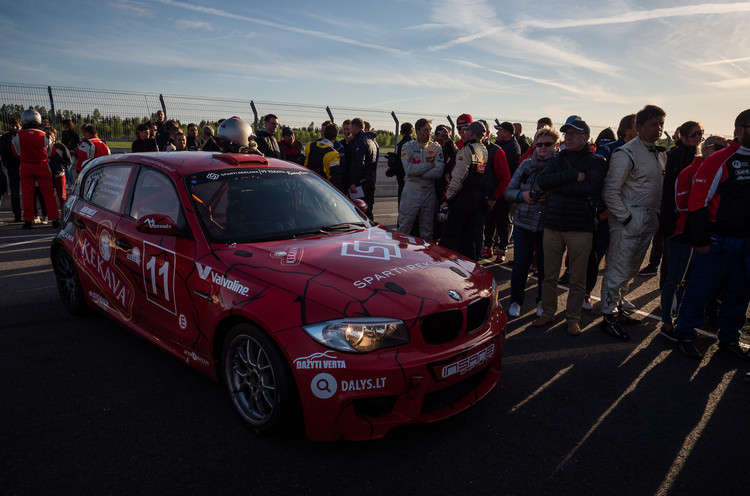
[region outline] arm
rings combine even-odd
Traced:
[[[522,192],[528,189],[524,188],[522,182],[522,178],[532,163],[528,158],[521,163],[513,175],[506,189],[504,194],[506,201],[518,203],[522,201],[521,196]]]
[[[539,175],[539,187],[544,190],[550,190],[557,189],[567,184],[578,181],[578,171],[567,166],[564,162],[562,155],[558,155],[553,158],[551,162]]]
[[[442,148],[438,145],[433,148],[434,153],[433,168],[424,174],[424,178],[432,180],[437,180],[442,176],[444,169],[444,158]]]
[[[632,216],[624,203],[622,195],[622,188],[626,180],[633,165],[631,157],[621,147],[613,152],[602,190],[602,197],[609,210],[611,216],[621,223],[626,224]]]
[[[498,199],[503,196],[511,180],[510,170],[507,159],[503,150],[501,149],[495,152],[493,163],[493,167],[495,172],[495,176],[497,180],[497,184],[493,192],[493,198]],[[517,167],[516,172],[519,171]]]

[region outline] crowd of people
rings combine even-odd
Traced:
[[[602,331],[622,341],[630,338],[624,327],[640,323],[626,297],[634,277],[660,274],[662,324],[660,332],[688,357],[700,358],[695,329],[704,323],[709,308],[717,308],[719,349],[750,361],[739,340],[750,300],[750,222],[743,212],[750,202],[750,109],[736,116],[734,140],[712,135],[706,139],[699,121],[687,121],[676,130],[669,151],[657,144],[664,132],[665,110],[648,104],[642,110],[621,118],[616,134],[608,127],[591,142],[590,127],[580,116],[570,116],[558,131],[548,117],[539,118],[533,140],[523,136],[521,123],[497,122],[495,143],[490,140],[490,124],[464,113],[455,121],[460,140],[453,139],[451,127],[424,119],[402,124],[396,151],[388,154],[388,176],[395,177],[398,185],[398,230],[450,248],[473,260],[490,259],[503,264],[510,241],[514,247],[509,317],[520,317],[530,272],[537,274],[535,327],[547,327],[557,319],[558,281],[569,287],[564,315],[568,335],[579,336],[582,311],[593,310],[591,297],[603,259],[605,264],[601,288]],[[368,122],[358,118],[343,121],[341,128],[329,120],[321,124],[321,138],[302,146],[290,127],[283,127],[278,141],[279,117],[268,113],[257,133],[238,116],[219,121],[216,135],[212,126],[187,125],[187,136],[178,121],[166,119],[161,109],[154,120],[139,125],[131,152],[198,150],[257,154],[297,163],[314,171],[350,198],[364,200],[367,216],[372,219],[380,149]],[[66,179],[88,159],[111,153],[92,125],[82,125],[80,138],[71,121],[64,121],[60,143],[55,129],[37,112],[29,108],[0,139],[0,159],[7,170],[13,215],[27,229],[37,221],[59,225],[60,209],[66,197]],[[650,245],[652,251],[647,266],[640,268]]]

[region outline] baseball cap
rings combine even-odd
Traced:
[[[571,129],[575,129],[580,131],[584,131],[585,133],[590,134],[590,129],[588,125],[583,121],[581,117],[576,115],[571,115],[573,116],[568,117],[564,125],[559,130],[564,133],[569,131]]]
[[[466,129],[474,134],[475,137],[479,138],[483,138],[486,132],[486,127],[482,122],[476,121],[468,125]]]
[[[466,114],[462,114],[457,118],[456,123],[457,127],[460,129],[467,127],[469,124],[473,122],[473,120],[472,115],[464,113]]]
[[[506,121],[505,121],[500,124],[494,126],[496,130],[503,129],[511,134],[511,135],[515,133],[515,130],[513,126],[510,122]]]

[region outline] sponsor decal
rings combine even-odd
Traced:
[[[97,293],[93,291],[89,291],[89,295],[96,304],[103,308],[108,309],[110,305],[107,299]]]
[[[248,296],[249,288],[238,281],[226,278],[226,277],[213,271],[212,267],[208,266],[204,266],[198,262],[195,263],[198,271],[199,277],[204,280],[207,280],[210,274],[212,282],[229,290],[243,296]]]
[[[219,174],[213,173],[209,173],[206,175],[206,179],[213,180],[219,179]]]
[[[141,258],[140,251],[138,247],[134,247],[131,252],[127,254],[127,259],[139,265],[140,265],[141,262]]]
[[[386,377],[370,379],[344,380],[341,381],[341,392],[354,391],[368,391],[382,389],[386,387]]]
[[[81,209],[80,208],[79,214],[85,217],[91,219],[97,212],[98,214],[98,210],[84,205]]]
[[[58,233],[58,237],[66,239],[72,242],[73,240],[74,242],[74,238],[67,230],[63,230]]]
[[[80,243],[81,251],[81,256],[88,265],[95,270],[100,280],[104,283],[115,299],[125,306],[128,292],[123,282],[108,264],[105,264],[106,260],[103,256],[98,254],[87,238]]]
[[[463,375],[489,361],[494,357],[495,345],[491,343],[489,346],[471,355],[451,364],[444,366],[441,371],[441,377],[444,379],[457,374]]]
[[[328,373],[320,373],[313,378],[311,384],[311,392],[317,397],[321,399],[327,399],[332,397],[337,391],[338,387],[336,379]]]
[[[376,273],[353,282],[354,287],[361,289],[385,279],[408,273],[412,271],[426,269],[432,267],[438,267],[444,265],[449,265],[453,263],[449,260],[435,261],[430,261],[396,267]]]
[[[184,354],[186,355],[186,363],[190,363],[191,358],[195,362],[205,366],[209,366],[209,361],[204,358],[200,356],[192,350],[184,350]]]
[[[100,236],[99,246],[101,255],[105,261],[109,261],[111,257],[111,243],[112,241],[110,233],[106,230],[103,230]]]
[[[179,325],[182,330],[185,330],[187,327],[187,319],[185,315],[184,314],[180,314],[178,321],[179,321]]]
[[[340,361],[333,350],[320,353],[315,353],[306,357],[297,358],[294,361],[295,368],[299,370],[338,369],[346,369],[346,362],[343,360]]]
[[[150,217],[149,217],[145,219],[145,221],[148,225],[150,229],[169,229],[173,227],[173,226],[167,224],[163,225],[161,224],[157,224],[157,220]]]
[[[284,266],[295,266],[300,264],[303,254],[304,249],[301,247],[291,247],[283,251],[276,251],[271,254],[272,257],[280,259],[281,265]]]
[[[367,241],[343,242],[342,247],[341,256],[356,257],[383,260],[389,260],[393,258],[401,258],[401,252],[398,244],[376,241]]]

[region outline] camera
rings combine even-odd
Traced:
[[[546,193],[545,191],[530,191],[529,194],[530,198],[535,202],[539,201]]]

